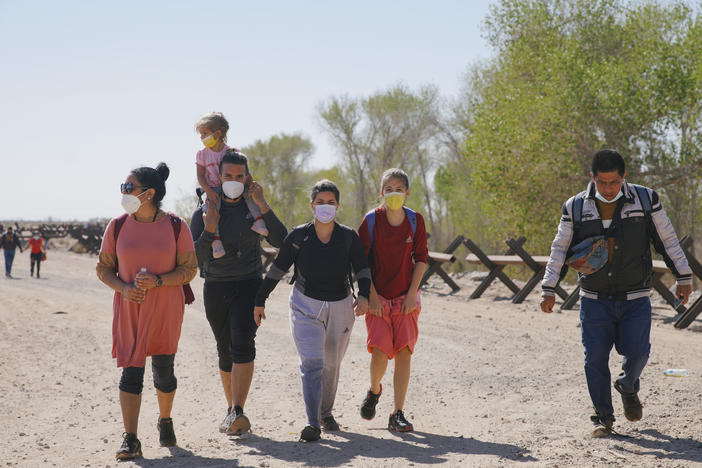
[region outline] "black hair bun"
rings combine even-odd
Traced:
[[[170,171],[167,165],[163,162],[160,162],[155,169],[159,174],[164,182],[168,179],[170,172]]]

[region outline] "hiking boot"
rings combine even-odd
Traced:
[[[613,424],[615,420],[614,415],[601,415],[598,413],[590,417],[590,418],[594,425],[594,428],[591,434],[591,438],[601,438],[610,436],[613,432]]]
[[[220,424],[219,427],[219,432],[223,433],[227,432],[228,429],[231,423],[228,419],[232,411],[232,407],[229,407],[227,411],[227,415]]]
[[[326,432],[333,432],[340,431],[340,428],[333,415],[330,415],[321,419],[322,427]]]
[[[315,426],[307,425],[302,431],[300,436],[299,441],[304,442],[309,442],[316,441],[320,439],[321,430]]]
[[[629,393],[624,392],[619,381],[615,381],[613,386],[621,395],[624,410],[624,414],[627,420],[633,422],[641,420],[643,415],[642,405],[638,396],[637,392]]]
[[[368,420],[372,420],[376,413],[376,406],[382,393],[382,384],[380,384],[380,393],[375,394],[369,389],[365,398],[363,402],[360,410],[362,418]]]
[[[116,454],[116,460],[127,460],[142,456],[141,444],[137,437],[135,433],[126,433],[126,431],[123,435],[123,442],[120,448]]]
[[[167,447],[176,446],[176,437],[174,431],[172,418],[158,418],[157,428],[159,432],[159,442],[162,447]]]
[[[391,414],[389,418],[388,429],[392,431],[402,432],[406,432],[413,431],[413,426],[410,422],[406,420],[402,410],[398,410],[393,414]]]
[[[250,430],[251,426],[249,419],[242,413],[238,415],[232,410],[225,420],[224,424],[226,424],[226,431],[225,431],[227,435],[240,435]]]

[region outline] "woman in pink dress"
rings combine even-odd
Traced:
[[[112,355],[123,370],[119,385],[121,407],[125,431],[122,445],[116,455],[116,459],[130,459],[141,455],[141,444],[137,437],[137,430],[146,357],[151,356],[154,385],[156,389],[160,415],[157,424],[161,446],[172,446],[176,444],[171,413],[177,382],[174,372],[174,359],[180,335],[185,303],[183,286],[195,277],[197,266],[193,242],[188,226],[180,217],[163,212],[159,207],[166,192],[165,183],[170,171],[163,162],[157,168],[143,167],[133,170],[121,186],[122,205],[126,213],[108,223],[103,239],[97,269],[98,278],[115,291],[113,302],[113,342]]]

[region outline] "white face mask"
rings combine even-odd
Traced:
[[[623,192],[620,190],[616,196],[611,200],[608,200],[602,195],[598,192],[596,192],[595,197],[599,200],[605,203],[613,203],[617,201],[622,195],[623,197]]]
[[[237,199],[243,194],[245,186],[241,182],[235,181],[226,181],[222,183],[222,191],[228,198],[233,199]]]
[[[126,213],[131,215],[137,211],[140,207],[142,203],[139,198],[144,192],[138,196],[136,196],[129,194],[123,194],[122,197],[121,204]]]
[[[34,234],[33,239],[38,240],[40,236],[39,235],[35,235]]]
[[[326,204],[322,205],[315,205],[315,218],[320,222],[325,224],[332,222],[335,218],[337,207],[334,205],[329,205]]]

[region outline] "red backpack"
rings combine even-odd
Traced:
[[[171,221],[174,237],[177,245],[181,227],[181,219],[174,215],[167,213]],[[115,247],[116,249],[117,240],[119,233],[128,216],[126,213],[115,219],[114,233]],[[189,283],[183,285],[183,289],[185,297],[185,303],[189,305],[193,303],[195,299],[193,291]]]

